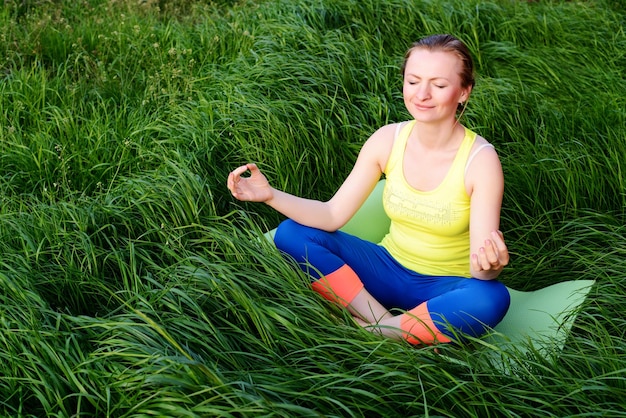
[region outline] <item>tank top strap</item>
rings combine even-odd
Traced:
[[[495,148],[492,144],[488,143],[487,143],[480,145],[469,157],[465,166],[464,174],[466,174],[472,161],[479,152],[483,149],[488,147]]]
[[[386,174],[390,171],[397,165],[399,161],[401,162],[409,135],[416,121],[414,120],[399,123],[396,127],[395,132],[393,145],[385,169]]]

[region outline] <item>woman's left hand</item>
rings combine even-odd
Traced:
[[[491,233],[491,239],[485,240],[485,245],[479,248],[478,254],[471,254],[471,265],[474,272],[487,272],[491,271],[499,273],[509,262],[510,259],[508,249],[505,243],[502,231],[498,230]]]

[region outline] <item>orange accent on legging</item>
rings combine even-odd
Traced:
[[[415,345],[443,343],[447,343],[452,340],[438,330],[431,317],[427,307],[427,302],[424,302],[411,310],[403,314],[401,318],[401,329],[403,332],[403,337],[410,343]]]
[[[312,288],[328,300],[338,303],[345,307],[351,303],[358,293],[362,290],[364,286],[358,276],[349,266],[344,264],[342,267],[312,283]]]

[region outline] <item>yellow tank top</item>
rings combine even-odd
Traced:
[[[441,184],[433,190],[424,192],[412,188],[406,181],[403,171],[403,157],[409,135],[415,123],[411,121],[403,126],[396,138],[385,170],[386,180],[383,196],[384,209],[391,220],[389,233],[384,237],[380,244],[388,250],[393,257],[405,267],[422,274],[437,276],[445,275],[470,277],[469,264],[469,232],[470,198],[466,192],[464,179],[470,151],[477,135],[466,127],[463,141],[447,174]]]

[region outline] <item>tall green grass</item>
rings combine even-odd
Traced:
[[[206,2],[194,1],[5,1],[0,14],[0,416],[200,416],[486,416],[625,416],[626,396],[624,325],[626,254],[624,161],[626,157],[625,13],[620,3],[602,0],[583,2],[348,0]],[[478,340],[467,346],[445,346],[440,352],[381,339],[357,327],[345,313],[313,294],[306,279],[259,236],[282,218],[267,207],[233,201],[224,186],[228,171],[244,162],[257,161],[275,186],[305,197],[328,199],[349,171],[364,140],[380,125],[409,118],[402,104],[399,66],[405,49],[420,36],[440,32],[451,32],[466,41],[476,58],[478,81],[463,122],[495,144],[504,165],[506,185],[502,224],[513,258],[501,278],[511,288],[532,290],[565,280],[596,279],[562,352],[544,356],[536,346],[492,348]],[[495,366],[493,353],[514,365],[509,371]]]

